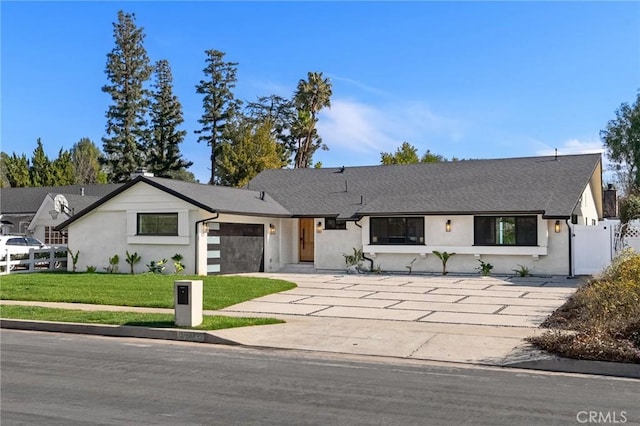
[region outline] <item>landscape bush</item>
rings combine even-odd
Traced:
[[[529,339],[535,345],[550,352],[572,358],[623,362],[640,363],[640,255],[630,251],[625,251],[615,258],[611,265],[597,277],[576,291],[565,304],[550,316],[541,326],[554,329]]]

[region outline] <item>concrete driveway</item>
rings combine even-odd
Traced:
[[[273,274],[252,274],[258,276],[281,279],[294,282],[299,286],[292,290],[267,296],[226,308],[226,312],[293,315],[321,317],[459,324],[522,327],[537,327],[574,292],[580,281],[563,277],[536,278],[456,276],[390,275]]]
[[[228,307],[218,312],[225,315],[268,316],[284,319],[286,324],[258,327],[248,327],[215,331],[216,336],[251,346],[319,351],[358,355],[390,356],[399,358],[490,365],[521,365],[550,357],[534,349],[523,339],[540,332],[538,325],[573,293],[582,280],[563,277],[532,278],[461,276],[390,275],[298,274],[262,273],[250,275],[288,280],[297,283],[297,288]]]

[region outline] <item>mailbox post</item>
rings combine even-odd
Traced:
[[[179,280],[174,282],[175,319],[175,325],[180,326],[193,327],[201,324],[203,320],[202,312],[203,300],[203,280]]]

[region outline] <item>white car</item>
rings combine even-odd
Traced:
[[[29,252],[32,249],[43,249],[49,247],[39,240],[33,237],[16,235],[0,235],[0,259],[5,260],[7,252],[9,254],[11,260],[19,260],[28,258]]]

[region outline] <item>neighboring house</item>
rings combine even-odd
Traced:
[[[35,237],[49,245],[63,245],[67,243],[66,234],[55,231],[54,227],[65,221],[74,213],[83,209],[119,187],[122,184],[107,184],[103,185],[79,185],[39,187],[0,188],[0,218],[2,223],[1,234],[29,235]],[[49,212],[56,209],[61,210],[57,215]],[[60,207],[60,201],[63,201],[64,207]],[[55,202],[57,196],[58,203]]]
[[[447,264],[450,272],[475,273],[480,260],[493,264],[493,273],[511,273],[521,265],[538,274],[571,274],[571,226],[597,224],[603,215],[602,163],[600,154],[461,161],[424,164],[335,168],[266,170],[251,181],[246,189],[236,189],[139,176],[60,225],[58,229],[68,230],[71,246],[80,251],[79,270],[91,265],[103,268],[114,254],[124,257],[125,251],[136,252],[143,257],[135,271],[146,271],[144,264],[182,254],[187,273],[200,274],[282,270],[290,264],[306,264],[320,270],[345,270],[345,255],[361,248],[374,266],[380,266],[382,270],[406,272],[411,263],[413,272],[440,272],[441,261],[431,253],[435,250],[456,253]]]

